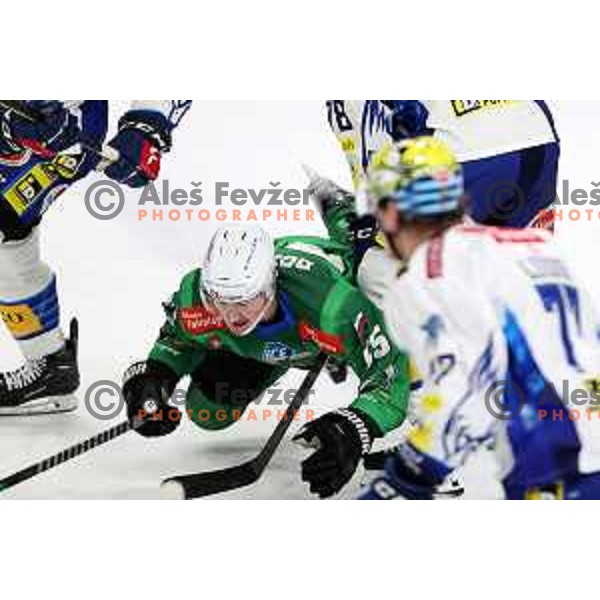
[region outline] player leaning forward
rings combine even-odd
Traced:
[[[370,173],[370,195],[391,254],[406,266],[388,290],[383,305],[389,332],[398,345],[407,350],[426,379],[423,397],[415,403],[416,426],[395,457],[388,461],[384,475],[374,481],[363,497],[369,499],[397,497],[427,499],[451,471],[462,465],[478,449],[493,444],[498,462],[498,477],[509,499],[548,497],[572,499],[600,498],[599,456],[593,454],[591,441],[600,423],[598,384],[600,357],[597,316],[584,289],[576,282],[545,231],[466,226],[462,224],[462,172],[452,152],[441,142],[426,136],[385,149]]]
[[[181,418],[168,403],[181,377],[190,374],[192,381],[187,394],[186,411],[194,423],[205,430],[220,430],[232,425],[248,405],[291,368],[310,369],[322,352],[350,365],[361,381],[358,395],[350,407],[328,413],[307,424],[295,438],[319,448],[302,463],[302,478],[309,483],[312,492],[324,498],[335,494],[348,482],[373,440],[398,427],[404,420],[409,391],[407,357],[391,346],[380,313],[360,291],[347,281],[350,266],[342,259],[346,248],[328,240],[310,237],[283,237],[274,243],[267,233],[258,226],[225,226],[217,231],[211,242],[202,269],[196,269],[184,277],[179,290],[166,306],[167,319],[147,361],[132,366],[126,374],[123,389],[130,419],[137,432],[148,437],[168,434],[176,428]],[[243,405],[219,392],[225,389],[245,390]]]

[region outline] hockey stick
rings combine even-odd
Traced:
[[[101,149],[91,144],[86,143],[83,139],[78,142],[82,148],[95,154],[101,159],[96,167],[96,171],[102,172],[111,164],[119,160],[119,153],[116,149],[109,146],[105,146]],[[37,111],[31,108],[25,104],[17,100],[0,100],[0,106],[6,109],[13,111],[21,117],[33,123],[38,123],[44,120],[44,116]]]
[[[173,477],[165,480],[161,486],[161,496],[166,499],[193,499],[216,494],[244,487],[256,482],[262,475],[292,422],[294,414],[301,406],[320,373],[327,359],[327,355],[321,354],[314,365],[305,377],[298,391],[286,410],[284,417],[278,424],[260,452],[256,457],[239,465],[223,469]]]
[[[125,421],[90,438],[41,461],[31,465],[19,471],[0,480],[0,493],[21,483],[77,457],[126,433],[132,429],[129,421]]]

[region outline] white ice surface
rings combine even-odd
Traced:
[[[64,326],[72,315],[79,317],[81,333],[80,359],[83,380],[80,396],[95,381],[105,379],[117,380],[131,361],[145,357],[162,321],[161,302],[175,289],[181,276],[197,264],[217,223],[137,222],[137,192],[128,192],[128,206],[118,219],[108,222],[96,221],[86,212],[81,194],[91,179],[70,189],[48,213],[43,226],[44,257],[58,271]],[[305,162],[344,185],[350,182],[343,157],[328,130],[320,102],[197,102],[182,127],[176,132],[174,151],[165,158],[162,175],[175,187],[189,187],[190,180],[204,182],[205,208],[214,209],[209,191],[216,181],[228,180],[233,187],[269,187],[269,182],[281,181],[284,188],[305,186],[301,163]],[[186,422],[175,434],[160,440],[146,440],[131,433],[5,493],[3,498],[158,498],[160,480],[171,475],[229,466],[255,455],[275,425],[274,419],[263,422],[242,422],[221,433],[203,432]],[[0,477],[115,424],[95,420],[82,406],[76,413],[65,415],[0,419]],[[563,141],[562,177],[569,177],[573,187],[590,188],[590,181],[600,181],[600,102],[562,102],[553,104]],[[299,481],[299,463],[305,452],[291,444],[289,434],[259,484],[224,496],[228,498],[309,498],[306,487]],[[591,222],[564,222],[558,225],[559,239],[600,302],[600,280],[596,277],[600,220]],[[317,399],[310,406],[318,413],[351,402],[355,384],[334,387],[324,375],[317,386]],[[470,497],[491,497],[498,491],[478,462],[464,473],[471,486]],[[323,233],[321,224],[277,223],[269,227],[276,233]],[[284,383],[296,388],[303,374],[291,373]],[[351,497],[357,489],[356,482],[345,490],[341,497]],[[489,455],[478,460],[488,463]]]

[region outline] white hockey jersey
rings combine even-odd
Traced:
[[[425,390],[413,410],[418,424],[409,438],[416,451],[449,471],[461,466],[475,450],[493,444],[499,464],[498,479],[507,485],[524,490],[565,478],[574,471],[598,470],[600,457],[594,445],[600,436],[600,393],[600,358],[600,325],[589,297],[572,276],[547,235],[539,230],[517,230],[459,226],[419,247],[411,259],[407,271],[390,286],[383,304],[389,332],[398,346],[409,352],[425,380]]]
[[[557,141],[552,117],[549,110],[543,101],[527,100],[418,100],[396,101],[366,100],[336,100],[328,102],[328,116],[331,127],[341,144],[352,170],[355,187],[359,188],[372,155],[388,142],[398,135],[405,136],[432,134],[448,143],[461,163],[546,144]],[[407,115],[399,131],[397,125],[402,122],[403,115]]]

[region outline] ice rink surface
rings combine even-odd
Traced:
[[[145,357],[163,320],[161,303],[175,290],[181,277],[200,262],[208,241],[219,222],[157,222],[137,220],[139,191],[128,191],[125,211],[114,221],[98,221],[87,213],[83,200],[84,189],[99,175],[94,175],[67,191],[47,215],[42,226],[44,257],[58,272],[64,327],[73,315],[80,320],[81,407],[73,414],[22,418],[0,418],[0,478],[22,467],[61,450],[122,420],[100,421],[92,417],[83,406],[84,391],[97,380],[120,381],[122,372],[131,362]],[[300,163],[306,163],[342,184],[350,186],[348,169],[338,146],[327,126],[322,102],[197,102],[175,135],[173,152],[164,159],[161,175],[173,188],[190,188],[190,182],[203,181],[204,209],[215,210],[212,190],[216,181],[230,181],[230,188],[269,188],[271,182],[281,182],[281,188],[303,188],[307,184]],[[160,480],[171,475],[230,466],[255,455],[277,423],[273,417],[263,420],[262,407],[256,407],[258,421],[244,421],[223,432],[203,432],[186,421],[172,436],[150,441],[131,433],[5,493],[2,498],[55,499],[158,498]],[[591,190],[592,182],[600,182],[600,102],[551,101],[562,140],[561,180],[568,178],[570,187]],[[600,304],[600,279],[596,275],[600,245],[598,207],[593,207],[594,220],[571,220],[566,216],[570,207],[563,207],[563,219],[557,224],[557,238],[577,271]],[[305,452],[291,443],[288,434],[261,481],[254,486],[220,496],[224,498],[297,499],[311,497],[299,478],[299,463]],[[308,405],[318,415],[329,409],[352,402],[356,382],[352,381],[337,387],[323,374],[317,385],[316,398]],[[482,475],[481,461],[491,461],[490,456],[481,455],[463,473],[472,498],[493,497],[499,493],[494,484]],[[268,221],[265,225],[276,235],[291,233],[324,233],[321,223]],[[303,375],[294,371],[281,384],[286,387],[298,387]],[[358,488],[360,473],[339,497],[352,497]],[[113,103],[113,120],[127,103]]]

